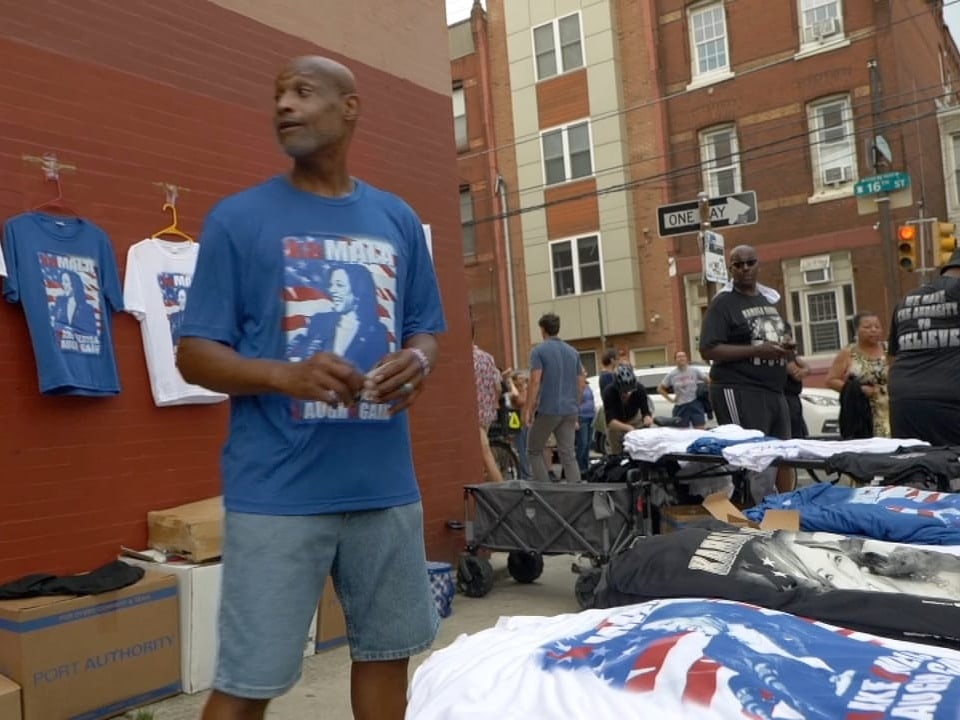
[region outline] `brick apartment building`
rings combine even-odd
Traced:
[[[658,238],[656,209],[659,205],[751,190],[757,193],[759,223],[724,230],[727,249],[744,242],[758,246],[763,263],[762,281],[779,289],[805,354],[821,367],[851,338],[850,322],[856,310],[870,308],[886,315],[889,303],[917,279],[893,268],[893,247],[885,254],[882,238],[891,237],[896,223],[919,215],[948,218],[943,172],[955,176],[960,163],[960,118],[940,113],[946,138],[955,132],[957,147],[941,150],[937,111],[954,103],[952,83],[960,70],[957,50],[942,20],[942,2],[838,0],[704,0],[489,0],[486,16],[496,163],[507,184],[513,243],[523,242],[513,267],[521,358],[538,338],[536,318],[549,309],[563,318],[562,336],[580,348],[589,371],[604,345],[626,349],[636,365],[667,363],[676,349],[696,350],[701,318],[707,302],[696,235]],[[882,227],[874,200],[854,197],[856,182],[877,172],[908,172],[913,189],[895,195],[890,225]],[[874,144],[890,149],[891,160],[874,165]],[[950,193],[952,214],[960,217],[960,189]],[[496,254],[488,251],[488,276],[497,276]],[[461,178],[474,158],[470,151],[460,156]],[[482,278],[471,275],[471,294]],[[483,133],[470,129],[470,142]]]
[[[892,268],[894,248],[885,253],[882,238],[896,223],[922,214],[946,219],[947,212],[937,119],[937,107],[954,102],[951,80],[957,77],[958,52],[942,20],[942,3],[923,0],[864,2],[856,0],[802,0],[774,3],[757,0],[686,2],[679,0],[655,1],[661,91],[668,130],[671,202],[693,198],[703,189],[712,197],[753,189],[758,197],[759,223],[725,231],[727,249],[741,242],[757,246],[763,265],[762,281],[783,293],[785,314],[794,326],[804,354],[821,366],[852,338],[851,319],[859,309],[872,309],[887,318],[890,306],[917,278]],[[678,291],[683,299],[684,344],[695,349],[706,302],[696,238],[685,236],[677,244]],[[884,229],[874,201],[855,198],[855,183],[878,172],[905,171],[912,178],[912,197],[892,202],[892,223]],[[875,168],[872,146],[875,134],[884,137],[893,159]]]
[[[491,42],[486,15],[479,5],[475,5],[469,19],[450,26],[449,33],[455,138],[458,156],[459,194],[464,262],[472,324],[476,343],[493,354],[501,368],[518,367],[516,345],[518,308],[524,306],[515,300],[514,271],[518,264],[511,261],[522,251],[522,244],[510,242],[510,228],[502,217],[504,208],[508,207],[507,182],[499,169],[493,93],[496,82],[491,79]]]

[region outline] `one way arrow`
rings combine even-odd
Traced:
[[[733,196],[727,198],[722,216],[729,218],[729,224],[734,225],[740,223],[742,218],[744,222],[749,221],[749,214],[753,208]]]

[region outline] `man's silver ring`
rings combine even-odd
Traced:
[[[402,385],[400,389],[402,394],[407,395],[413,392],[415,386],[411,383],[407,382]]]

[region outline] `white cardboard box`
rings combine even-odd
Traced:
[[[174,575],[177,579],[179,598],[181,647],[181,671],[183,692],[191,694],[212,688],[215,673],[217,642],[217,621],[222,579],[222,564],[218,562],[199,564],[168,562],[158,563],[122,556],[123,561],[133,565],[160,570]],[[304,657],[315,654],[317,623],[317,615],[315,612],[304,649]]]

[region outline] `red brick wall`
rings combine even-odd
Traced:
[[[206,2],[129,0],[123,3],[0,0],[0,220],[50,198],[53,187],[22,157],[51,151],[78,170],[62,175],[67,202],[110,234],[122,272],[128,246],[165,225],[160,180],[190,188],[180,198],[181,226],[196,234],[204,214],[217,199],[285,168],[285,160],[274,146],[269,125],[273,74],[289,55],[323,50]],[[3,491],[0,495],[0,580],[33,571],[72,572],[85,570],[114,556],[120,545],[145,545],[145,512],[218,493],[218,453],[225,432],[226,406],[155,409],[149,390],[139,331],[132,316],[114,316],[116,350],[123,392],[111,399],[47,398],[38,394],[33,354],[20,307],[0,306],[0,451]],[[346,59],[357,73],[365,108],[354,153],[353,172],[404,196],[433,228],[434,250],[450,331],[442,340],[442,362],[413,416],[415,454],[424,494],[429,550],[434,557],[449,555],[461,540],[445,528],[446,520],[462,516],[462,483],[478,480],[480,463],[472,405],[474,401],[456,191],[456,167],[449,97]]]
[[[483,221],[499,214],[493,191],[489,183],[488,153],[496,151],[488,146],[484,124],[483,92],[479,51],[451,61],[451,75],[453,82],[462,82],[466,109],[469,148],[457,154],[457,170],[460,187],[470,186],[473,207],[473,217],[480,222],[474,226],[476,253],[463,258],[467,284],[468,299],[477,345],[494,355],[499,367],[504,367],[507,350],[505,340],[499,330],[499,306],[498,297],[500,293],[495,245],[497,238],[495,221]]]
[[[488,34],[490,46],[490,72],[494,134],[497,145],[497,163],[500,174],[505,178],[507,203],[511,215],[507,220],[513,265],[514,289],[518,346],[518,366],[528,367],[531,346],[529,314],[525,310],[528,302],[525,278],[524,247],[522,220],[518,210],[529,204],[529,195],[521,194],[517,174],[517,165],[515,145],[518,141],[513,124],[512,95],[503,4],[504,0],[488,0],[487,5]],[[523,138],[519,142],[536,142],[538,139]]]

